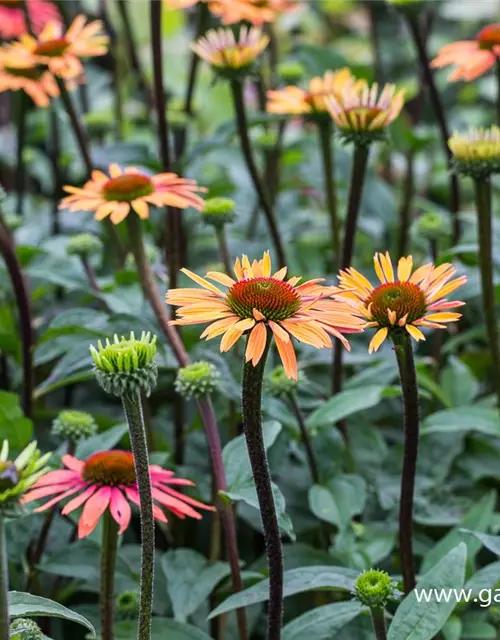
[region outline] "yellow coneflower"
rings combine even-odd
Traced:
[[[487,176],[500,171],[500,127],[494,125],[488,128],[477,128],[471,127],[468,132],[462,133],[457,132],[448,140],[448,145],[454,157],[455,164],[459,172],[475,177]]]

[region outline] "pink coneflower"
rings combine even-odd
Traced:
[[[27,27],[24,12],[20,0],[0,0],[0,37],[4,39],[11,39],[20,37],[27,32]],[[59,11],[54,3],[43,0],[27,0],[27,7],[31,21],[31,25],[35,34],[40,33],[49,21],[61,22],[61,17]]]
[[[107,508],[119,526],[119,534],[123,533],[129,525],[131,517],[130,502],[140,506],[133,454],[125,451],[112,450],[95,453],[84,462],[70,455],[63,456],[62,461],[67,469],[52,471],[41,477],[23,499],[24,504],[44,497],[55,496],[45,504],[35,509],[36,513],[46,510],[73,494],[79,494],[67,503],[62,510],[62,514],[66,515],[83,506],[83,510],[79,520],[78,533],[79,538],[84,538],[93,532]],[[155,465],[150,465],[153,499],[180,518],[191,517],[198,520],[203,517],[192,507],[212,511],[216,509],[180,493],[168,485],[194,486],[193,481],[174,477],[174,473]],[[167,519],[161,508],[155,504],[153,510],[155,519],[167,523]]]

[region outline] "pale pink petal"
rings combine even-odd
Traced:
[[[79,460],[73,456],[67,454],[63,455],[61,459],[64,465],[69,469],[76,472],[81,473],[84,467],[84,462]]]
[[[164,493],[158,489],[154,488],[153,487],[152,492],[153,498],[168,508],[174,509],[186,515],[195,519],[201,519],[202,516],[189,506],[183,502],[175,498]]]
[[[79,485],[69,489],[63,493],[57,496],[43,505],[34,509],[34,512],[41,512],[46,510],[50,508],[59,502],[72,495],[81,489],[81,485]]]
[[[66,483],[75,481],[80,480],[80,475],[70,470],[56,470],[49,472],[37,480],[33,487],[33,488],[37,488],[42,486],[62,484],[62,483],[67,484]]]
[[[91,497],[98,487],[93,485],[84,490],[80,495],[73,499],[65,505],[61,512],[63,515],[67,515],[81,506],[85,503],[87,499]]]
[[[127,528],[131,519],[131,509],[121,490],[117,488],[112,488],[110,504],[110,511],[112,516],[119,526],[119,534],[122,534]]]

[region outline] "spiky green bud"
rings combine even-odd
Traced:
[[[211,394],[217,389],[220,376],[220,373],[214,365],[205,361],[200,361],[179,369],[175,383],[175,390],[182,396],[189,399],[193,397],[197,398],[201,396]]]
[[[288,378],[286,374],[283,366],[279,365],[267,374],[264,383],[266,392],[270,395],[277,397],[286,396],[295,391],[299,383],[298,381]]]
[[[116,599],[116,612],[119,620],[136,620],[139,612],[139,594],[135,591],[125,591],[118,595]]]
[[[9,640],[41,640],[45,637],[39,626],[32,620],[28,618],[17,618],[11,622],[9,630]]]
[[[236,216],[235,209],[235,202],[229,198],[217,197],[215,198],[207,199],[204,203],[203,209],[201,213],[203,221],[207,224],[214,226],[222,226],[225,224],[233,222]]]
[[[129,338],[115,336],[112,343],[108,338],[104,345],[99,341],[97,347],[90,346],[90,350],[94,363],[94,372],[99,383],[106,392],[117,396],[132,395],[142,390],[149,395],[156,384],[158,375],[157,365],[155,359],[157,351],[156,343],[158,339],[149,333],[142,332],[140,339],[136,339],[132,331]]]
[[[93,417],[89,414],[85,412],[74,410],[63,410],[52,423],[51,433],[56,436],[66,440],[70,440],[76,443],[81,440],[89,438],[93,436],[97,433],[98,429],[97,425]]]
[[[295,61],[285,61],[278,66],[278,73],[282,80],[287,84],[296,84],[304,77],[305,73],[305,69],[303,65],[299,62]]]
[[[4,217],[4,221],[6,226],[10,232],[14,233],[16,231],[22,226],[23,222],[23,218],[20,214],[12,213],[7,213]]]
[[[439,240],[440,238],[448,236],[450,232],[450,224],[443,216],[435,212],[427,212],[416,221],[415,229],[418,234],[430,240]]]
[[[0,512],[11,517],[18,515],[19,501],[27,490],[43,475],[48,471],[47,463],[52,453],[43,454],[38,450],[36,441],[30,443],[12,462],[9,458],[9,442],[4,439],[0,452]]]
[[[96,236],[90,233],[82,233],[71,237],[66,246],[66,251],[68,255],[74,255],[83,258],[88,258],[94,255],[100,254],[102,250],[102,241]]]
[[[371,569],[361,574],[356,580],[354,589],[356,597],[362,604],[371,608],[384,608],[389,600],[393,597],[396,585],[387,572],[381,570]]]

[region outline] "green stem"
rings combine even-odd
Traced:
[[[413,554],[413,513],[414,493],[417,464],[419,440],[419,406],[418,387],[411,338],[405,330],[393,332],[392,338],[395,350],[400,375],[404,406],[404,449],[401,482],[399,524],[399,544],[404,586],[404,590],[406,594],[413,590],[416,584]]]
[[[386,626],[385,619],[384,608],[371,608],[370,610],[374,631],[376,640],[387,640]]]
[[[500,346],[495,305],[495,294],[493,278],[494,272],[492,254],[492,206],[491,183],[489,178],[474,180],[476,205],[478,217],[479,261],[482,289],[483,305],[485,317],[489,350],[492,358],[493,377],[498,403],[500,408]]]
[[[270,199],[258,171],[254,158],[248,132],[248,124],[243,94],[243,83],[237,79],[231,82],[231,87],[236,118],[242,152],[251,178],[261,206],[265,216],[273,242],[280,268],[286,265],[285,252]]]
[[[500,125],[500,59],[497,58],[496,67],[497,92],[496,107],[496,119],[497,125]]]
[[[139,392],[132,395],[123,395],[122,400],[129,428],[131,444],[134,457],[135,468],[140,501],[141,545],[142,554],[141,559],[140,604],[137,640],[149,640],[151,636],[151,622],[153,603],[155,540],[152,493],[146,435],[142,411],[141,401]]]
[[[243,428],[259,504],[265,542],[269,573],[268,640],[280,640],[283,612],[283,554],[279,527],[272,489],[270,472],[264,443],[261,412],[262,385],[265,363],[270,344],[270,337],[268,334],[266,349],[258,364],[254,367],[251,362],[244,365],[243,372],[242,392]]]
[[[404,256],[407,254],[409,241],[409,234],[411,219],[411,208],[414,192],[414,151],[409,151],[406,156],[406,172],[404,180],[402,199],[399,218],[400,224],[398,236],[397,256]]]
[[[16,161],[15,187],[16,193],[16,213],[23,214],[26,181],[25,176],[24,149],[26,141],[27,97],[24,92],[20,92],[18,96],[19,100],[17,119],[17,138]]]
[[[118,526],[110,514],[108,509],[104,516],[103,522],[101,556],[100,608],[101,636],[107,640],[113,640],[114,636],[113,630],[114,620],[115,578],[115,573],[118,543]]]
[[[232,277],[233,271],[231,265],[231,261],[229,249],[227,240],[227,236],[224,225],[220,225],[215,227],[215,231],[216,235],[221,259],[227,274]]]
[[[334,146],[332,142],[333,127],[331,122],[325,121],[318,125],[319,140],[321,149],[324,178],[324,182],[327,204],[330,218],[331,236],[334,270],[339,260],[339,253],[340,237],[337,207],[337,202],[335,180]]]
[[[288,399],[290,407],[297,420],[302,440],[306,451],[306,455],[311,476],[312,479],[315,484],[320,484],[320,479],[318,466],[311,440],[302,411],[293,392],[288,393]]]
[[[9,640],[9,625],[8,602],[8,560],[6,546],[5,518],[0,513],[0,640]]]
[[[125,45],[127,47],[128,53],[137,84],[146,99],[151,100],[151,90],[148,84],[138,53],[132,26],[129,15],[127,1],[125,0],[117,0],[117,7],[123,24]]]

